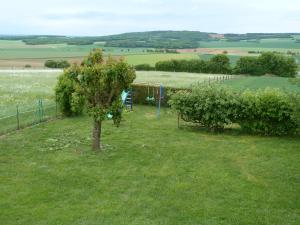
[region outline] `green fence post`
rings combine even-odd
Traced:
[[[56,119],[58,116],[58,112],[57,99],[57,95],[55,98],[55,115]]]
[[[17,129],[19,130],[20,129],[19,116],[19,107],[17,104],[17,111],[16,115],[17,119]]]
[[[42,99],[40,99],[41,113],[41,120],[43,120],[44,115],[44,111]]]

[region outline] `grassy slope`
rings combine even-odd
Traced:
[[[86,117],[67,119],[51,122],[17,132],[0,138],[0,168],[1,184],[0,189],[1,207],[0,221],[4,224],[129,224],[201,224],[248,225],[299,224],[299,186],[299,154],[300,138],[279,138],[247,136],[224,134],[216,135],[185,129],[177,129],[176,116],[169,111],[163,111],[160,121],[155,118],[156,108],[136,107],[134,112],[125,115],[125,119],[120,128],[114,128],[109,121],[105,123],[103,137],[105,151],[100,154],[93,154],[90,149],[90,120]]]
[[[289,91],[296,91],[300,92],[300,87],[296,85],[291,83],[288,78],[276,77],[265,76],[261,77],[254,77],[248,76],[250,77],[243,77],[235,79],[225,81],[225,84],[228,85],[237,90],[252,89],[266,88],[267,87],[283,89]]]
[[[126,56],[128,63],[135,65],[140,64],[147,63],[151,65],[155,65],[156,62],[164,60],[177,59],[199,59],[199,57],[197,54],[189,53],[186,53],[182,54],[152,54],[136,55],[132,55]]]
[[[286,51],[287,49],[296,50],[300,51],[300,43],[296,43],[294,40],[288,39],[264,39],[259,42],[250,42],[242,41],[236,42],[220,41],[200,42],[199,41],[199,46],[202,48],[213,48],[230,49],[234,49],[239,48],[253,50],[260,50],[260,49],[265,51],[268,50],[273,51],[271,50],[276,50],[280,51],[280,49]]]

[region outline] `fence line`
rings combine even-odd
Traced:
[[[43,101],[42,99],[38,99],[38,102],[36,106],[31,110],[21,111],[21,107],[18,105],[16,105],[16,113],[12,115],[10,115],[0,118],[0,135],[29,126],[43,122],[53,118],[57,118],[62,115],[58,112],[57,103],[50,105],[44,106]]]

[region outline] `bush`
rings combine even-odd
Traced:
[[[231,73],[230,60],[227,55],[221,54],[220,54],[212,57],[209,61],[209,73],[224,74],[229,74]]]
[[[281,135],[290,134],[295,132],[297,128],[297,122],[295,119],[295,114],[296,112],[295,105],[293,105],[288,94],[276,89],[268,89],[256,91],[246,91],[241,95],[240,100],[240,107],[238,121],[241,127],[253,133],[268,135]]]
[[[58,81],[56,86],[55,88],[56,100],[61,110],[64,115],[69,116],[78,115],[82,113],[84,108],[84,104],[85,100],[84,101],[83,95],[80,95],[80,91],[79,88],[81,88],[77,85],[77,81],[79,74],[79,70],[77,66],[73,64],[73,66],[67,69],[58,77]]]
[[[237,104],[236,99],[234,93],[227,89],[223,88],[219,86],[204,86],[200,85],[202,86],[195,87],[190,91],[180,91],[175,94],[171,96],[171,100],[169,102],[172,108],[179,112],[182,119],[188,122],[197,123],[203,126],[208,128],[213,131],[220,130],[224,129],[225,125],[230,124],[233,119],[236,118],[235,104]]]
[[[28,68],[30,68],[33,67],[29,64],[27,64],[23,67]]]
[[[135,70],[140,71],[151,71],[155,70],[155,67],[150,66],[152,65],[146,64],[140,64],[135,66]]]
[[[294,58],[285,56],[282,54],[274,52],[264,52],[258,57],[241,57],[237,62],[234,71],[237,74],[261,75],[267,74],[271,74],[283,77],[295,77],[298,70],[296,62]]]
[[[245,130],[252,133],[267,135],[281,135],[294,134],[300,126],[300,94],[288,94],[282,91],[275,89],[268,89],[256,91],[246,91],[242,93],[236,93],[228,89],[217,86],[205,86],[201,85],[193,88],[191,91],[179,91],[171,96],[169,103],[180,115],[183,120],[190,122],[197,123],[213,131],[224,129],[225,126],[233,123],[237,123]]]
[[[241,57],[237,62],[234,71],[235,74],[239,74],[256,75],[264,75],[265,73],[264,69],[260,62],[260,60],[256,57],[251,57],[247,56],[245,57]]]
[[[231,73],[230,62],[229,58],[225,55],[217,55],[213,57],[208,61],[205,61],[200,59],[196,60],[174,60],[160,61],[156,63],[155,68],[158,71],[162,71],[183,72],[206,73],[214,73],[227,74]]]
[[[70,63],[68,61],[64,60],[57,60],[59,61],[51,60],[47,60],[44,65],[45,67],[52,68],[65,68],[70,67]]]

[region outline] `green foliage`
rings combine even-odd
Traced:
[[[298,67],[296,63],[294,58],[285,56],[281,54],[269,52],[264,52],[258,58],[263,68],[265,74],[272,74],[284,77],[294,77],[297,73]]]
[[[211,58],[207,61],[201,60],[202,59],[194,60],[174,60],[160,61],[155,64],[155,66],[156,70],[161,71],[185,72],[204,73],[210,73],[229,74],[231,71],[230,65],[230,61],[227,55],[221,54],[223,55],[216,55]]]
[[[234,69],[234,73],[237,74],[241,74],[258,75],[264,75],[264,70],[262,65],[259,59],[256,57],[244,56],[246,57],[242,57],[238,60]]]
[[[261,75],[267,74],[271,74],[283,77],[295,77],[297,73],[298,69],[297,63],[294,58],[285,56],[283,54],[271,52],[264,52],[258,57],[241,57],[237,62],[234,71],[237,74]]]
[[[120,96],[122,91],[128,89],[130,84],[132,83],[135,78],[135,73],[133,68],[122,60],[118,61],[112,58],[109,59],[105,64],[103,59],[102,50],[97,49],[92,51],[88,57],[83,61],[81,70],[80,85],[84,89],[84,94],[88,100],[88,107],[90,112],[93,116],[95,120],[100,121],[104,120],[106,114],[112,110],[112,105],[119,101]]]
[[[68,61],[64,60],[47,60],[44,65],[46,66],[44,67],[53,68],[65,68],[70,67],[70,63]]]
[[[155,70],[155,67],[154,67],[149,64],[137,64],[139,65],[135,65],[135,70],[140,71],[151,71]]]
[[[56,100],[58,103],[63,114],[67,116],[70,116],[79,115],[83,112],[85,99],[83,95],[79,85],[78,84],[78,77],[80,73],[80,68],[76,65],[72,65],[71,67],[67,69],[58,77],[58,81],[55,88]]]
[[[175,94],[171,96],[171,100],[169,102],[172,108],[179,112],[182,119],[189,122],[197,123],[203,126],[208,128],[213,131],[220,130],[224,129],[225,125],[230,124],[232,119],[236,117],[235,107],[236,101],[234,94],[227,89],[223,88],[219,86],[201,86],[203,85],[194,87],[191,91],[180,91]]]
[[[209,61],[209,73],[223,74],[227,74],[231,73],[230,60],[227,55],[223,54],[219,54],[212,57]]]
[[[267,135],[281,135],[294,134],[300,126],[299,119],[299,106],[300,100],[299,95],[292,95],[276,89],[268,89],[256,91],[246,91],[242,93],[234,92],[229,89],[222,88],[217,86],[201,86],[194,87],[191,91],[180,91],[172,95],[168,104],[180,114],[182,119],[189,122],[197,123],[211,130],[221,130],[227,125],[234,123],[238,123],[243,129],[253,133]]]
[[[288,94],[285,93],[276,89],[270,89],[268,88],[264,90],[259,90],[255,92],[251,91],[247,91],[243,92],[239,99],[240,99],[240,106],[238,119],[237,119],[242,128],[251,132],[256,133],[267,135],[281,135],[292,134],[296,131],[297,127],[297,121],[295,120],[295,116],[296,110],[295,105],[292,104],[291,99]]]

